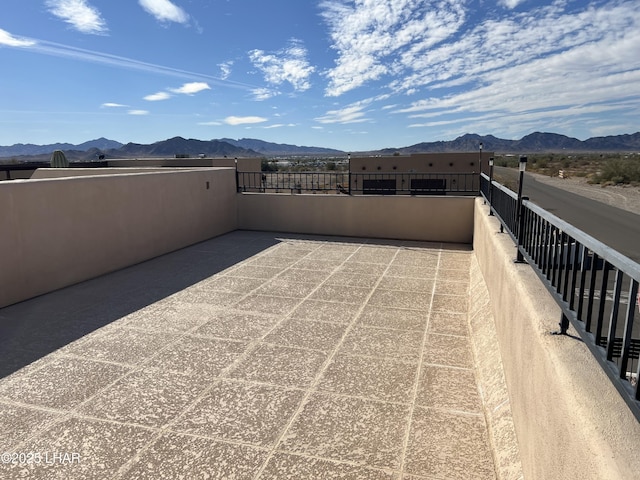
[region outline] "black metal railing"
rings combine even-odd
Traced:
[[[636,310],[639,306],[638,287],[640,280],[640,265],[618,252],[524,198],[519,205],[516,193],[495,182],[489,183],[489,179],[483,175],[481,179],[481,191],[486,201],[490,190],[493,200],[490,204],[490,211],[501,221],[501,230],[506,229],[518,245],[518,256],[528,263],[537,274],[562,310],[559,333],[565,334],[571,323],[625,400],[636,417],[640,422],[640,390],[637,383],[640,373],[640,321],[636,320]]]
[[[283,193],[325,193],[357,195],[445,195],[449,194],[478,196],[479,192],[479,175],[475,173],[359,173],[348,172],[236,172],[238,192]]]

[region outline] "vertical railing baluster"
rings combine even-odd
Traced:
[[[623,278],[623,272],[617,268],[615,277],[613,295],[612,308],[610,316],[607,340],[607,360],[612,361],[613,359],[616,340],[616,334],[621,291]]]
[[[599,345],[601,344],[602,336],[602,332],[604,321],[604,310],[606,303],[606,298],[608,282],[609,268],[609,263],[605,260],[603,260],[603,266],[600,290],[600,295],[598,313],[596,327],[596,344]]]
[[[626,380],[626,374],[627,372],[631,346],[634,322],[635,306],[635,300],[638,294],[638,281],[631,279],[629,284],[627,309],[625,315],[625,323],[624,327],[622,351],[620,367],[620,377]]]

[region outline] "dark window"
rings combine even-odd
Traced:
[[[435,178],[433,179],[411,179],[411,195],[441,195],[446,194],[446,179],[441,179]]]

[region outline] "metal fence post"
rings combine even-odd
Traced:
[[[489,174],[489,204],[490,208],[489,209],[489,216],[493,216],[493,179],[494,161],[494,157],[490,157],[489,160],[490,171]]]
[[[516,263],[524,263],[524,258],[519,248],[523,245],[524,229],[523,200],[522,191],[523,193],[523,183],[524,173],[526,169],[527,157],[525,156],[521,156],[519,162],[519,184],[517,202],[516,220],[517,236],[517,252]]]

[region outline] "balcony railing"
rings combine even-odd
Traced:
[[[640,422],[640,390],[638,384],[640,373],[640,321],[636,321],[635,309],[639,307],[638,287],[640,280],[640,264],[635,262],[524,198],[519,206],[517,194],[494,181],[490,185],[489,178],[483,174],[481,178],[481,193],[490,204],[490,212],[501,221],[501,231],[506,230],[516,242],[518,249],[518,258],[529,263],[563,311],[559,333],[566,334],[570,323],[574,327],[623,397],[636,417]]]
[[[325,193],[355,195],[364,195],[368,194],[385,195],[479,195],[479,177],[477,173],[361,173],[339,172],[237,172],[237,184],[238,192],[282,193]]]

